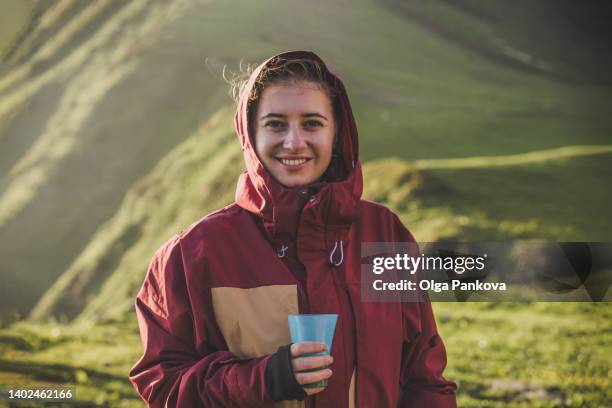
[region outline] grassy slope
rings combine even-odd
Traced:
[[[32,313],[32,318],[46,316],[51,310],[57,315],[65,313],[69,319],[86,309],[81,318],[87,320],[93,317],[110,317],[129,309],[133,295],[139,288],[142,282],[144,266],[141,259],[146,259],[169,237],[194,221],[194,217],[223,206],[232,200],[236,176],[242,169],[242,156],[234,134],[226,125],[232,118],[232,110],[224,109],[219,112],[161,161],[150,174],[130,189],[119,211],[96,234],[88,247],[69,269],[47,292]],[[128,273],[135,270],[141,273]]]
[[[8,112],[0,121],[0,138],[3,144],[0,154],[0,255],[5,260],[0,268],[6,283],[0,289],[2,310],[15,307],[24,314],[51,284],[67,269],[99,227],[115,213],[126,191],[155,165],[168,151],[190,135],[198,126],[203,117],[209,116],[225,98],[223,89],[207,71],[200,56],[190,48],[176,48],[168,38],[167,26],[182,12],[177,2],[150,2],[136,0],[129,2],[59,2],[87,6],[24,62],[15,66],[3,79],[0,111]],[[56,25],[63,21],[58,16]]]
[[[5,54],[15,39],[19,34],[21,28],[27,23],[31,10],[32,6],[30,2],[18,0],[12,0],[8,1],[4,1],[2,5],[2,12],[0,15],[0,56],[5,55]]]
[[[197,49],[203,49],[214,67],[243,55],[249,62],[284,48],[314,48],[346,77],[360,127],[361,151],[365,164],[366,196],[390,204],[421,240],[458,236],[473,239],[532,238],[590,240],[606,239],[611,231],[604,203],[611,200],[605,181],[610,179],[609,154],[563,158],[491,168],[482,159],[479,166],[465,169],[453,162],[419,162],[429,170],[418,170],[410,160],[518,154],[544,149],[577,145],[608,145],[610,123],[605,115],[609,107],[601,90],[587,82],[578,85],[494,63],[436,35],[409,18],[365,1],[352,8],[324,9],[315,3],[279,5],[265,13],[246,6],[237,10],[223,3],[202,4],[190,10],[160,38],[156,52],[174,53],[173,65]],[[102,406],[140,406],[124,376],[140,350],[132,313],[125,314],[141,281],[150,255],[165,239],[207,212],[231,201],[235,179],[242,164],[230,125],[231,111],[222,109],[214,116],[182,109],[189,126],[176,126],[174,143],[185,139],[150,170],[139,168],[140,180],[112,190],[116,203],[105,210],[111,217],[102,226],[98,220],[85,236],[86,245],[67,254],[66,271],[36,307],[37,318],[53,313],[73,317],[83,310],[76,326],[19,324],[1,332],[0,383],[28,383],[50,371],[55,381],[77,384],[81,400]],[[515,406],[602,406],[610,396],[610,309],[605,305],[542,304],[538,305],[437,304],[439,324],[449,350],[449,377],[461,382],[461,406],[508,404]],[[140,64],[113,100],[138,88],[153,74]],[[194,97],[204,89],[220,93],[223,85],[208,73],[199,85],[182,89]],[[126,113],[118,128],[136,128],[142,124]],[[197,72],[191,59],[180,73],[192,81]],[[431,15],[456,17],[457,10],[443,7]],[[207,112],[220,105],[218,98],[211,100]],[[216,35],[201,36],[202,26]],[[169,121],[161,116],[154,127]],[[61,360],[66,366],[48,367]],[[101,317],[114,319],[95,323]],[[185,105],[198,103],[188,99]]]

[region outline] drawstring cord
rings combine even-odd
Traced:
[[[334,255],[338,246],[338,239],[337,241],[336,239],[334,247],[331,253],[330,254],[329,260],[331,265],[337,266],[341,265],[343,261],[343,245],[342,240],[339,241],[340,243],[340,259],[338,262],[334,261]]]
[[[337,241],[336,239],[334,247],[331,252],[329,258],[330,264],[336,266],[340,266],[343,262],[344,255],[343,252],[343,240]],[[277,255],[279,258],[283,258],[288,250],[288,246],[282,244],[277,250]],[[335,253],[338,248],[338,242],[340,243],[339,247],[340,251],[340,259],[337,261],[334,260]]]

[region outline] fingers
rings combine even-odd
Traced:
[[[299,357],[291,359],[292,368],[294,372],[297,372],[327,367],[333,363],[333,357],[328,355],[323,356]]]
[[[333,358],[331,355],[307,356],[302,356],[305,354],[312,354],[321,353],[327,351],[326,343],[316,342],[300,342],[292,344],[290,348],[292,368],[297,382],[301,385],[316,383],[323,380],[329,379],[333,373],[331,369],[325,368],[333,363]],[[309,387],[304,387],[305,392],[309,395],[315,394],[324,390],[324,387],[311,388]]]
[[[295,377],[297,381],[300,385],[315,383],[322,380],[329,379],[332,374],[332,369],[322,369],[322,370],[307,372],[301,372],[295,373]]]
[[[320,342],[300,342],[298,343],[293,343],[290,348],[291,353],[291,357],[298,357],[303,354],[312,353],[318,353],[323,352],[327,349],[325,344]]]

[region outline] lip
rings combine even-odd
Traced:
[[[302,157],[277,157],[276,159],[280,164],[280,165],[289,170],[295,170],[303,168],[308,162],[312,160],[312,158]],[[287,160],[305,160],[301,163],[297,164],[289,164],[282,161],[286,161]]]

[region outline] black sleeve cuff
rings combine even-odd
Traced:
[[[285,346],[281,346],[271,357],[268,361],[265,372],[265,377],[266,391],[273,401],[293,400],[304,400],[307,395],[300,384],[296,380],[292,369],[291,362],[290,348],[291,344]]]

